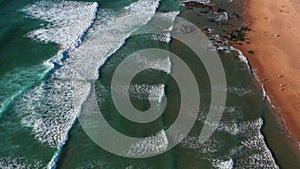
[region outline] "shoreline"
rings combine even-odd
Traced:
[[[277,1],[271,0],[259,1],[245,0],[245,8],[244,17],[247,22],[246,26],[253,30],[247,32],[246,40],[243,43],[243,45],[234,45],[234,47],[242,51],[249,61],[252,69],[262,83],[267,93],[267,98],[271,105],[273,104],[276,106],[275,111],[279,112],[281,118],[284,123],[285,127],[292,138],[299,144],[300,142],[300,116],[297,112],[300,112],[300,59],[296,48],[300,46],[300,30],[296,30],[300,25],[299,21],[300,19],[300,6],[299,2],[285,0],[283,1]]]

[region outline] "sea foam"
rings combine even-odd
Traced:
[[[106,23],[101,24],[94,28],[95,30],[88,40],[82,45],[73,52],[70,53],[70,59],[67,60],[68,64],[72,64],[73,69],[77,71],[85,78],[90,80],[94,80],[98,78],[98,68],[106,62],[107,58],[117,51],[124,44],[126,39],[136,30],[142,25],[146,24],[152,18],[159,3],[159,0],[141,0],[126,7],[124,12],[117,16],[112,17],[105,22]]]
[[[41,41],[47,42],[48,41],[59,43],[64,47],[71,49],[61,53],[63,55],[60,60],[55,59],[52,61],[54,65],[59,65],[53,67],[51,76],[40,85],[29,91],[21,98],[16,107],[19,111],[23,113],[22,123],[24,126],[32,129],[32,133],[37,140],[53,148],[58,148],[57,152],[48,165],[49,168],[54,168],[61,149],[67,140],[69,131],[73,125],[80,113],[81,107],[88,95],[91,88],[89,81],[98,79],[98,68],[104,64],[107,58],[119,49],[130,35],[132,33],[142,25],[146,24],[153,16],[159,4],[159,0],[140,0],[126,7],[122,13],[109,18],[100,24],[94,26],[89,38],[79,47],[76,45],[83,40],[81,36],[92,23],[94,19],[97,3],[67,2],[68,1],[58,2],[50,2],[42,1],[37,3],[22,10],[35,18],[43,19],[50,22],[46,32],[44,29],[31,32],[29,36]],[[65,27],[74,27],[69,30]],[[66,38],[60,39],[63,35]],[[38,36],[33,37],[33,34]],[[76,23],[83,21],[83,23]],[[79,16],[75,15],[79,13]]]
[[[134,29],[150,20],[153,15],[158,4],[158,1],[142,0],[128,6],[126,10],[131,12],[113,18],[105,25],[99,25],[95,30],[94,35],[91,39],[75,50],[70,53],[71,57],[66,59],[63,63],[64,65],[55,71],[51,77],[46,82],[25,94],[21,100],[27,109],[28,115],[23,118],[22,123],[28,127],[32,127],[36,138],[43,142],[48,143],[50,146],[55,147],[61,143],[78,115],[80,111],[80,105],[83,103],[84,99],[76,100],[79,98],[85,98],[82,96],[87,96],[90,86],[86,79],[89,79],[90,75],[85,72],[95,72],[93,77],[90,79],[96,79],[98,69],[110,55],[111,53],[111,49],[118,50],[114,47],[121,45]],[[64,10],[64,5],[56,5],[62,8],[54,8],[59,11]],[[137,13],[138,10],[142,10],[144,12]],[[107,40],[111,37],[115,39]],[[99,53],[94,53],[96,49]],[[111,36],[112,32],[116,35]],[[127,27],[123,27],[125,23]],[[108,39],[104,40],[106,36]]]
[[[230,93],[238,96],[242,96],[246,95],[251,94],[254,92],[250,89],[244,88],[234,87],[230,87],[227,89],[228,93]]]
[[[239,59],[246,64],[248,69],[251,74],[252,72],[252,70],[249,62],[246,56],[239,50],[233,47],[230,47],[230,50],[233,51],[237,52],[238,54]]]
[[[129,149],[127,153],[130,156],[142,156],[140,157],[151,155],[155,155],[160,153],[166,150],[168,146],[168,139],[164,130],[162,130],[153,135],[154,136],[150,136],[132,145]]]
[[[222,160],[213,160],[213,165],[215,168],[222,169],[232,169],[234,165],[234,163],[232,159],[230,159],[226,161]]]
[[[164,72],[169,73],[171,72],[171,61],[169,57],[162,57],[154,59],[148,57],[140,54],[139,59],[136,60],[135,59],[133,64],[137,64],[136,65],[141,67],[142,68],[146,67],[150,67],[156,70],[160,70]],[[152,61],[149,61],[150,60]]]
[[[263,136],[261,132],[261,128],[263,124],[263,120],[260,118],[254,121],[242,122],[238,125],[239,130],[238,134],[245,138],[240,143],[241,145],[237,147],[232,149],[233,153],[228,156],[234,156],[238,157],[235,164],[235,168],[261,168],[261,167],[265,168],[265,167],[274,169],[279,168],[276,163],[271,152],[267,146]]]
[[[154,85],[147,85],[143,84],[141,85],[131,85],[129,88],[129,92],[130,96],[137,97],[135,98],[142,99],[147,99],[149,100],[161,102],[162,99],[165,94],[164,89],[165,89],[165,85],[164,84]]]
[[[167,12],[165,13],[161,12],[157,12],[154,16],[152,20],[146,25],[152,27],[156,30],[158,30],[159,34],[152,34],[151,37],[152,40],[157,40],[163,42],[170,43],[171,39],[171,31],[172,31],[174,26],[174,22],[176,17],[180,12],[176,11],[171,11],[173,12]]]
[[[35,30],[29,33],[28,36],[38,41],[47,42],[53,42],[62,45],[65,49],[75,45],[76,46],[80,44],[86,30],[90,29],[91,24],[95,18],[97,12],[98,4],[93,2],[82,2],[64,1],[60,2],[50,1],[40,1],[28,6],[21,10],[21,11],[26,13],[29,17],[36,19],[40,19],[46,21],[47,25],[43,28]]]
[[[1,157],[0,160],[0,165],[1,169],[10,169],[15,168],[19,169],[28,168],[43,168],[44,165],[45,167],[45,163],[37,160],[31,159],[30,160],[23,157],[14,157],[11,156],[7,157]]]
[[[1,93],[0,98],[0,116],[4,114],[1,114],[6,111],[9,107],[16,99],[19,96],[23,93],[37,80],[38,80],[46,74],[48,69],[45,66],[41,65],[37,65],[27,68],[18,68],[3,75],[0,79],[0,89]]]
[[[251,121],[238,121],[234,120],[226,121],[223,120],[219,122],[218,126],[215,132],[220,133],[224,132],[236,136],[240,137],[241,139],[237,145],[232,147],[225,155],[219,157],[218,153],[226,143],[226,141],[215,138],[214,137],[210,138],[204,142],[200,142],[198,137],[189,136],[182,141],[182,145],[186,148],[192,149],[198,153],[202,159],[206,159],[212,162],[212,165],[216,168],[247,168],[249,165],[249,168],[261,168],[266,167],[274,169],[278,168],[278,167],[273,157],[271,152],[267,146],[261,131],[263,124],[263,118],[259,118]],[[226,161],[222,160],[221,159],[225,158],[231,158]],[[205,118],[201,118],[197,120],[205,121]],[[230,159],[234,157],[235,158],[234,162]],[[224,113],[231,112],[231,109]]]
[[[271,152],[267,146],[263,136],[261,132],[261,129],[263,125],[263,120],[264,119],[260,118],[259,119],[252,121],[242,122],[238,125],[239,131],[239,135],[240,135],[244,138],[241,142],[240,146],[237,147],[232,149],[232,153],[231,156],[234,156],[233,155],[238,157],[235,164],[235,168],[265,168],[265,167],[274,169],[279,168],[276,163],[273,157]]]

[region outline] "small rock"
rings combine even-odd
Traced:
[[[254,51],[251,50],[247,52],[250,54],[254,54]]]
[[[200,0],[196,1],[196,0],[194,1],[189,1],[183,2],[183,5],[187,7],[195,7],[204,8],[210,5],[210,0]]]
[[[187,33],[190,33],[192,31],[190,27],[187,27],[186,30]]]
[[[280,87],[284,87],[286,85],[284,84],[280,84]]]
[[[285,76],[283,75],[278,74],[277,77],[280,78]]]
[[[220,12],[215,20],[215,22],[219,22],[226,21],[229,19],[228,16],[229,15],[225,12],[222,12],[221,14]]]
[[[213,29],[209,27],[205,27],[203,30],[204,33],[209,33],[209,34],[213,32]]]

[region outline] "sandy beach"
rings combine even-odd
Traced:
[[[234,46],[241,50],[247,56],[254,71],[264,85],[268,95],[283,119],[286,125],[288,131],[293,138],[300,142],[300,0],[246,0],[245,5],[246,10],[244,16],[247,22],[247,27],[253,30],[248,32],[247,37],[248,39],[244,41],[243,45]]]

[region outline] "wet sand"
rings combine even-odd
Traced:
[[[268,95],[283,119],[289,132],[293,138],[300,142],[300,0],[246,0],[245,5],[245,12],[244,16],[247,22],[247,26],[253,30],[248,32],[247,38],[242,45],[234,46],[241,50],[247,56],[254,71],[264,85]],[[248,52],[252,50],[254,52]]]

